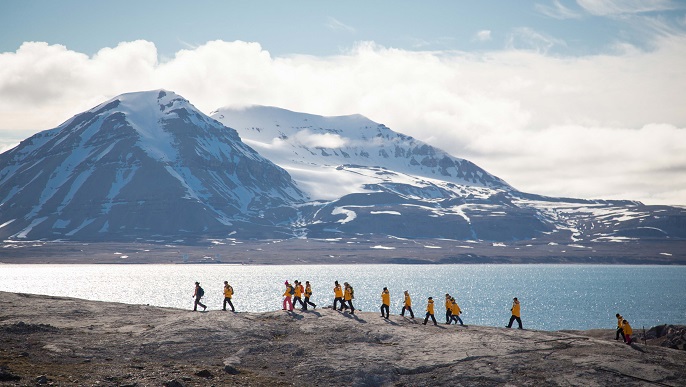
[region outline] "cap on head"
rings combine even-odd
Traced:
[[[196,281],[195,284],[195,285],[199,285],[200,283]]]

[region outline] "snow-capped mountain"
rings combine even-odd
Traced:
[[[269,237],[280,234],[295,213],[291,207],[308,199],[286,172],[244,144],[235,131],[208,117],[183,98],[169,91],[157,90],[121,95],[76,116],[54,129],[38,133],[0,156],[0,236],[5,238],[90,240],[150,238],[155,236],[224,235],[235,232],[244,237]]]
[[[666,206],[646,206],[637,202],[550,198],[521,192],[470,162],[360,116],[324,117],[269,107],[218,110],[208,117],[172,91],[156,90],[121,95],[72,118],[56,128],[36,134],[0,156],[0,237],[7,240],[142,241],[186,241],[214,238],[266,239],[308,238],[346,241],[354,245],[361,239],[428,239],[504,246],[511,243],[566,246],[557,250],[576,249],[581,257],[596,252],[591,245],[648,240],[660,248],[666,240],[686,240],[686,209]]]
[[[403,186],[411,186],[413,192],[406,192],[409,196],[426,197],[444,197],[447,191],[486,188],[490,190],[513,190],[510,186],[499,178],[490,174],[469,161],[454,157],[443,151],[411,137],[393,131],[382,124],[376,123],[361,115],[326,117],[303,113],[299,113],[273,107],[255,106],[242,109],[221,108],[210,114],[213,118],[237,130],[243,141],[288,171],[299,184],[315,199],[334,199],[352,193],[386,190],[395,191]]]
[[[381,235],[404,238],[443,238],[459,240],[505,241],[547,239],[554,243],[571,243],[634,240],[644,238],[686,238],[686,212],[682,209],[663,206],[646,206],[637,202],[549,198],[520,192],[502,180],[473,164],[413,138],[393,131],[360,115],[324,117],[271,107],[257,106],[242,109],[222,108],[210,114],[215,119],[237,130],[242,139],[268,158],[288,171],[311,197],[326,200],[320,204],[301,207],[303,217],[298,225],[302,236],[325,238],[365,235]]]

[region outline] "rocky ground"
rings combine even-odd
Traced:
[[[614,341],[614,330],[550,332],[477,326],[422,325],[419,319],[413,320],[393,314],[388,321],[373,312],[350,314],[324,309],[291,312],[277,311],[264,313],[196,312],[174,309],[0,292],[0,385],[157,386],[281,386],[292,385],[315,386],[343,385],[348,386],[488,386],[499,385],[522,386],[645,386],[686,386],[686,352],[650,344],[665,339],[651,338],[646,346],[642,340],[630,346]]]

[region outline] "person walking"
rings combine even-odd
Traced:
[[[304,304],[303,310],[307,310],[309,305],[313,307],[313,309],[316,309],[316,304],[310,301],[310,299],[312,295],[312,291],[311,286],[309,281],[305,281],[305,287],[304,296],[305,294],[304,302],[305,306]]]
[[[616,336],[615,340],[619,340],[619,336],[621,335],[622,336],[622,340],[626,342],[626,340],[623,329],[623,322],[624,318],[618,313],[616,314],[617,322]]]
[[[451,323],[453,320],[456,324],[459,322],[461,326],[464,326],[462,319],[460,318],[461,310],[454,297],[451,297]]]
[[[334,297],[333,309],[335,310],[337,309],[336,305],[340,302],[340,309],[337,310],[341,311],[345,306],[347,308],[343,300],[343,291],[338,281],[335,281],[334,293],[335,299]]]
[[[235,309],[233,305],[231,300],[234,293],[234,291],[232,287],[228,282],[229,281],[224,281],[224,292],[223,311],[224,311],[228,310],[226,309],[227,303],[231,307],[231,311],[235,313]]]
[[[282,310],[294,311],[293,310],[293,306],[291,297],[294,295],[295,291],[292,285],[287,281],[285,281],[286,290],[285,291],[283,295],[284,299],[283,298],[283,303]]]
[[[390,295],[389,291],[386,286],[385,288],[384,286],[381,296],[382,302],[381,308],[380,306],[381,313],[381,317],[388,319],[389,317],[390,299]],[[384,313],[385,310],[385,315]]]
[[[409,293],[406,289],[406,291],[404,291],[404,302],[403,307],[401,311],[401,316],[405,317],[404,316],[405,310],[409,311],[411,318],[414,319],[414,315],[411,306],[411,298]]]
[[[633,332],[632,328],[629,323],[626,319],[624,319],[622,324],[623,332],[625,338],[625,342],[627,345],[631,345],[632,341],[631,334],[632,336]]]
[[[297,280],[295,280],[294,285],[294,293],[293,300],[292,302],[295,307],[296,303],[300,303],[301,307],[302,310],[306,309],[306,307],[302,300],[302,296],[303,290],[302,284]]]
[[[437,323],[434,314],[434,302],[432,298],[433,297],[428,297],[425,320],[424,319],[423,325],[427,324],[429,318],[431,318],[436,327]]]
[[[446,324],[448,325],[452,322],[451,315],[452,315],[451,308],[452,304],[451,297],[448,293],[446,293],[445,297],[445,301],[446,315],[445,313],[446,319]]]
[[[354,291],[352,287],[349,283],[345,282],[344,285],[344,304],[345,306],[346,302],[351,311],[351,314],[354,314],[355,310],[354,305],[353,307],[352,299],[354,299]]]
[[[516,319],[519,325],[518,329],[523,329],[522,327],[522,323],[520,315],[520,303],[517,298],[516,296],[513,300],[513,302],[511,310],[512,314],[509,323],[506,327],[511,328],[513,323]]]
[[[191,296],[195,298],[194,307],[193,311],[197,311],[197,307],[199,306],[203,307],[203,312],[207,309],[206,305],[205,305],[201,303],[201,299],[204,295],[204,291],[199,282],[195,282],[195,288],[193,296]]]

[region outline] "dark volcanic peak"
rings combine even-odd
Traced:
[[[132,239],[136,237],[164,236],[225,235],[234,231],[245,236],[269,236],[275,232],[277,223],[289,223],[289,212],[276,209],[305,201],[307,197],[293,182],[288,173],[261,156],[241,141],[236,132],[200,112],[185,99],[170,91],[156,90],[124,94],[76,116],[54,129],[36,134],[0,157],[0,237],[9,238]],[[265,220],[264,212],[281,214]]]

